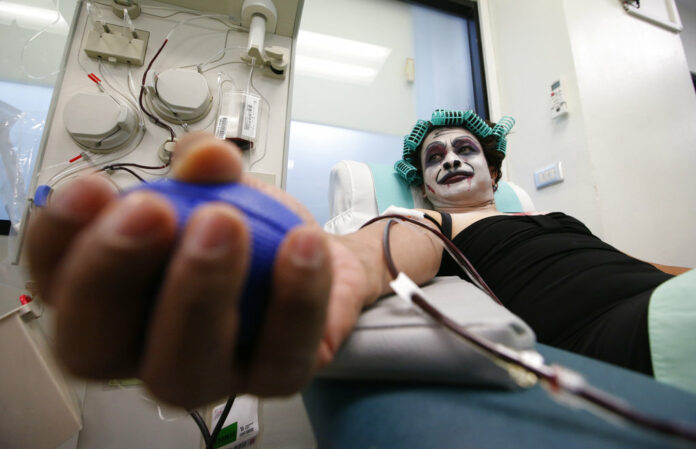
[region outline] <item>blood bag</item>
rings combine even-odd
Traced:
[[[249,150],[254,149],[257,141],[261,111],[261,98],[257,95],[243,91],[227,91],[222,93],[220,108],[216,123],[215,132],[216,137],[228,140],[234,143],[242,150]]]

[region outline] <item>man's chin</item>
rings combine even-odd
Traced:
[[[426,197],[435,208],[453,208],[460,207],[464,208],[476,206],[488,202],[493,199],[492,192],[485,192],[474,190],[470,190],[466,189],[450,189],[451,191],[443,193],[437,193],[428,192]]]

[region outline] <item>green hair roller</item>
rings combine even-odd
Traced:
[[[436,127],[463,127],[480,139],[494,135],[497,142],[496,150],[505,154],[507,145],[506,137],[514,125],[516,120],[509,116],[502,117],[496,125],[492,128],[477,114],[472,110],[459,110],[437,109],[432,114],[431,121],[418,120],[409,134],[404,137],[402,160],[397,161],[394,166],[395,171],[409,184],[418,185],[422,183],[422,178],[415,166],[417,154],[417,150],[430,130]]]

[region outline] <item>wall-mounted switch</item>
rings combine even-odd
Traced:
[[[559,117],[568,113],[568,106],[565,98],[560,80],[554,81],[551,86],[551,92],[550,96],[551,102],[551,117],[555,118]]]
[[[415,81],[415,60],[412,58],[407,58],[406,63],[405,72],[406,76],[406,80],[411,83]]]
[[[559,161],[547,167],[537,170],[534,174],[535,185],[537,190],[548,186],[562,182],[564,180],[562,168],[562,163]]]

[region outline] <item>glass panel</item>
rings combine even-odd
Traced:
[[[472,64],[470,57],[467,19],[440,12],[432,9],[413,5],[413,33],[416,67],[416,79],[415,83],[417,111],[418,118],[427,119],[435,108],[452,109],[475,109],[474,88],[472,80]]]
[[[292,119],[296,120],[383,133],[399,134],[416,120],[414,86],[406,80],[405,71],[406,59],[414,57],[411,6],[395,0],[368,1],[364,0],[305,0],[300,28],[296,45],[295,76],[293,90]]]
[[[292,121],[290,131],[289,145],[291,157],[288,161],[287,181],[287,191],[297,198],[308,207],[319,223],[323,225],[329,219],[328,214],[329,173],[332,167],[341,160],[349,159],[390,165],[401,156],[401,137],[331,126]]]
[[[22,205],[18,204],[12,208],[14,194],[21,194],[29,188],[36,154],[40,143],[49,106],[52,98],[53,88],[49,86],[27,84],[0,80],[0,89],[1,95],[0,112],[3,116],[0,120],[7,125],[8,133],[2,136],[2,146],[3,156],[0,162],[4,170],[2,180],[3,201],[5,206],[0,213],[0,219],[8,220],[11,211],[14,221],[21,212]],[[24,179],[15,184],[12,179],[15,161],[26,170]],[[15,193],[15,189],[22,190]]]
[[[9,216],[16,222],[20,219],[36,156],[44,129],[45,121],[50,105],[54,86],[61,69],[62,58],[76,6],[78,0],[16,0],[0,2],[0,40],[5,44],[0,47],[0,148],[2,156],[0,163],[1,220],[7,220]]]
[[[306,205],[322,225],[328,220],[329,169],[337,162],[348,159],[392,165],[401,156],[403,135],[409,132],[417,118],[429,118],[434,108],[475,109],[474,90],[469,45],[469,19],[394,0],[371,1],[363,0],[305,0],[296,50],[296,61],[286,189]],[[415,62],[415,80],[409,80],[406,69],[409,58]]]

